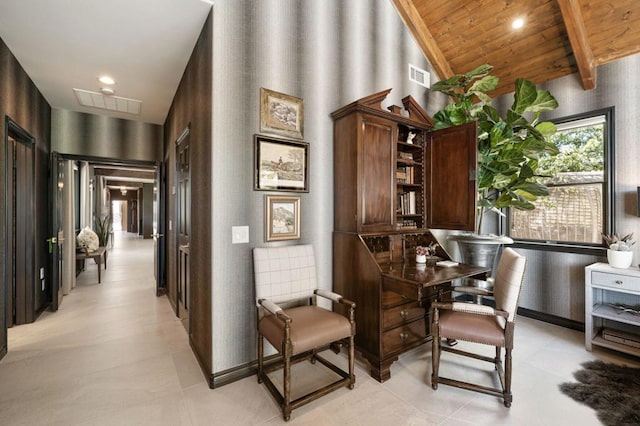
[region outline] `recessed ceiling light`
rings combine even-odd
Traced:
[[[107,87],[103,87],[99,90],[105,95],[109,95],[110,96],[115,94],[115,90],[112,88]]]
[[[516,18],[512,23],[512,28],[515,29],[519,29],[523,27],[524,25],[524,19],[522,18]]]
[[[103,75],[104,76],[100,76],[98,80],[102,83],[104,84],[111,85],[115,84],[115,80],[109,76]]]

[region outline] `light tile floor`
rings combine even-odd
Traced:
[[[110,250],[108,268],[103,274],[102,284],[97,284],[96,264],[87,261],[87,270],[78,277],[77,287],[65,297],[59,312],[44,312],[35,323],[9,329],[9,352],[0,363],[0,425],[226,425],[283,424],[279,409],[264,388],[252,376],[214,390],[209,389],[189,346],[186,333],[165,297],[156,298],[154,288],[152,242],[118,233],[114,248]],[[288,424],[331,425],[599,425],[595,412],[560,393],[557,384],[570,380],[581,362],[594,359],[637,365],[639,360],[604,351],[588,352],[584,350],[582,333],[520,317],[516,329],[516,349],[514,353],[514,403],[509,410],[496,398],[442,385],[434,392],[430,386],[430,348],[426,345],[402,356],[391,368],[392,378],[381,385],[370,377],[363,362],[358,362],[355,390],[341,389],[294,411]],[[492,383],[491,368],[470,360],[444,353],[440,374]],[[295,365],[294,389],[306,389],[314,381],[327,379],[328,375],[307,363]],[[345,356],[329,354],[333,357],[346,364]]]

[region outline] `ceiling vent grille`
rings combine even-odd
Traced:
[[[106,96],[101,93],[74,88],[73,90],[79,103],[83,106],[102,109],[136,115],[140,114],[142,101],[133,99],[115,96]]]
[[[409,63],[409,79],[414,82],[424,87],[429,88],[430,86],[430,73],[425,70],[419,68]]]

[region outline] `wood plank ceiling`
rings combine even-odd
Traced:
[[[477,0],[473,1],[453,0],[392,0],[401,17],[417,41],[439,79],[466,72],[486,62],[494,66],[494,73],[501,81],[492,96],[498,96],[512,91],[516,78],[526,78],[537,84],[576,73],[586,91],[596,86],[596,71],[598,66],[617,59],[640,52],[640,0]],[[516,31],[510,27],[515,18],[524,18],[524,27]]]

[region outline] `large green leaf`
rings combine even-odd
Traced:
[[[516,112],[511,109],[509,109],[508,111],[507,109],[506,120],[505,120],[510,126],[515,127],[517,127],[528,126],[529,124],[528,120],[520,114]]]
[[[537,112],[546,111],[554,109],[558,107],[558,103],[556,99],[551,95],[549,91],[545,90],[538,90],[536,94],[536,99],[531,104],[527,106],[526,111],[531,112]]]
[[[444,92],[447,91],[451,91],[460,89],[461,82],[464,78],[464,76],[458,74],[451,77],[447,79],[441,80],[437,82],[431,86],[431,90]]]
[[[511,108],[514,111],[519,114],[521,114],[527,110],[536,100],[537,96],[537,90],[534,84],[530,81],[521,78],[517,78],[515,84],[514,102]]]
[[[533,210],[535,209],[535,205],[529,202],[521,200],[514,199],[509,204],[501,206],[499,207],[513,207],[520,210]]]
[[[534,176],[534,172],[528,164],[524,164],[521,168],[519,175],[520,179],[526,179],[530,178]]]
[[[463,75],[468,79],[473,79],[486,76],[488,74],[493,70],[493,66],[485,63],[466,73]]]
[[[502,121],[502,119],[499,113],[495,108],[490,105],[483,105],[483,110],[487,116],[488,119],[495,123]],[[486,123],[479,123],[479,126],[481,126]]]
[[[530,202],[533,201],[537,200],[537,196],[534,195],[526,191],[520,190],[515,190],[514,192],[519,198]]]
[[[449,115],[449,119],[452,124],[454,126],[467,123],[468,121],[467,112],[465,109],[459,108],[461,109],[457,109],[450,111]]]
[[[535,127],[538,132],[545,137],[549,137],[555,134],[557,129],[554,123],[550,122],[540,122],[542,123],[538,123]]]
[[[525,191],[531,194],[538,196],[547,196],[549,193],[547,187],[541,184],[533,182],[522,182],[524,183],[517,184],[514,188],[514,190],[518,190]]]
[[[474,82],[468,90],[467,93],[478,92],[488,92],[493,90],[497,87],[499,80],[497,77],[487,75]]]

